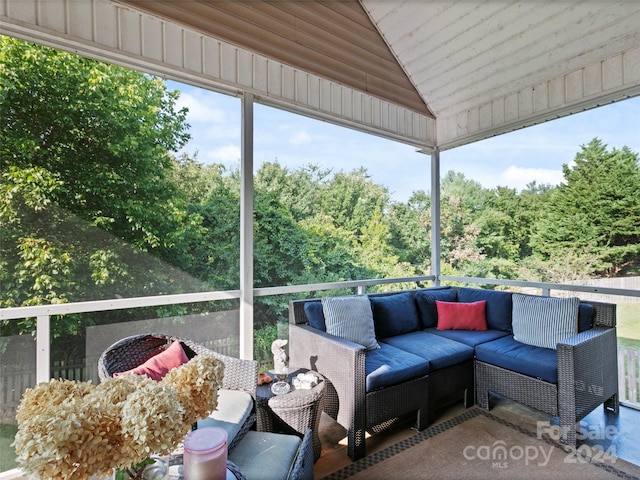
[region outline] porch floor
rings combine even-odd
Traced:
[[[581,444],[596,444],[607,450],[612,446],[618,457],[636,465],[640,465],[640,443],[637,438],[640,427],[640,411],[629,407],[621,406],[619,416],[605,411],[603,407],[597,408],[583,420],[587,435],[598,437],[592,441],[587,438],[580,440]],[[352,463],[346,452],[346,430],[323,412],[319,432],[322,445],[321,456],[315,464],[314,473],[316,479],[320,479]],[[555,423],[550,416],[502,397],[492,396],[491,401],[491,411],[501,412],[511,416],[515,416],[519,424],[534,431],[538,421]],[[386,431],[367,438],[367,454],[382,450],[415,434],[411,418]],[[460,402],[437,411],[435,423],[441,423],[462,413],[466,410]],[[607,432],[615,432],[614,436]]]

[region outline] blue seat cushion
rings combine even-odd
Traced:
[[[429,289],[419,290],[415,295],[415,301],[420,316],[422,329],[436,326],[438,318],[435,300],[453,302],[458,301],[457,290],[448,288],[446,289]]]
[[[488,329],[493,330],[501,330],[512,333],[512,296],[511,292],[466,288],[460,288],[458,292],[458,301],[470,303],[482,300],[486,300],[486,312]]]
[[[238,466],[247,479],[256,480],[286,480],[291,478],[293,467],[299,452],[302,441],[298,436],[293,435],[265,432],[249,431],[233,451],[228,454],[228,459]]]
[[[558,380],[557,363],[557,350],[533,346],[521,343],[513,339],[513,336],[509,335],[495,340],[478,345],[475,349],[477,360],[549,382],[556,384]]]
[[[366,391],[368,392],[398,384],[427,375],[429,370],[429,362],[418,356],[394,347],[383,342],[379,342],[381,348],[367,351],[365,357]]]
[[[415,331],[420,329],[420,322],[416,305],[411,292],[380,296],[369,296],[372,307],[376,338],[384,338]]]
[[[509,333],[501,330],[488,330],[482,331],[460,330],[438,330],[434,327],[425,329],[425,332],[447,338],[462,343],[471,347],[475,347],[480,344],[500,338],[509,335]]]
[[[473,359],[474,349],[461,343],[436,335],[431,334],[424,331],[418,331],[385,339],[384,343],[415,355],[428,361],[429,365],[429,372],[441,369]]]

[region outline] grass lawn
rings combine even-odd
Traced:
[[[18,467],[15,461],[15,452],[14,448],[10,446],[14,439],[17,430],[16,426],[4,424],[0,424],[0,471],[4,471]]]
[[[618,345],[623,346],[628,346],[640,348],[640,303],[619,303],[617,307],[617,325]]]

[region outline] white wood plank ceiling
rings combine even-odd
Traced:
[[[250,92],[264,102],[409,143],[418,147],[446,149],[614,101],[640,94],[640,1],[587,0],[575,1],[488,0],[430,1],[402,0],[248,1],[194,0],[0,0],[0,32],[138,68],[221,91]]]
[[[640,1],[466,1],[360,0],[363,6],[425,102],[437,119],[438,144],[444,149],[481,137],[502,132],[630,95],[637,95],[640,82]]]

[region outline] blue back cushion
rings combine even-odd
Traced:
[[[579,307],[578,318],[578,332],[582,332],[588,330],[592,328],[592,323],[595,311],[594,305],[584,303],[580,303]]]
[[[317,329],[322,331],[326,331],[326,327],[322,304],[321,301],[314,301],[310,302],[304,302],[304,310],[310,326]]]
[[[415,331],[420,329],[420,323],[416,306],[411,292],[381,296],[378,297],[374,296],[369,297],[372,307],[375,330],[377,338],[385,338]]]
[[[422,329],[426,328],[435,327],[438,319],[437,315],[436,300],[442,301],[453,302],[457,301],[457,290],[453,289],[439,289],[435,290],[427,289],[418,291],[415,295],[415,301],[420,316]]]
[[[486,300],[486,312],[488,328],[490,329],[511,332],[512,330],[511,324],[512,320],[512,296],[511,292],[497,291],[467,288],[460,288],[458,292],[458,302],[474,302],[482,300]]]

